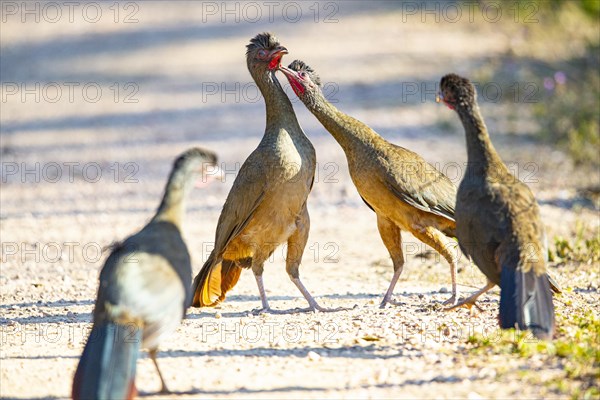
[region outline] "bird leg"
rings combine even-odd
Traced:
[[[293,312],[309,312],[313,311],[332,312],[344,310],[344,308],[329,309],[320,306],[317,302],[305,287],[301,281],[299,275],[299,268],[304,250],[308,239],[310,224],[310,219],[306,206],[296,220],[296,229],[288,239],[288,243],[286,259],[286,270],[291,280],[302,294],[309,304],[309,307],[304,309],[294,309]]]
[[[452,287],[451,297],[442,303],[446,305],[454,305],[458,303],[459,293],[456,280],[457,270],[457,260],[458,256],[457,251],[457,243],[450,239],[437,229],[431,226],[425,227],[413,227],[410,232],[419,240],[431,247],[446,259],[450,267]]]
[[[269,313],[270,314],[287,314],[291,311],[279,310],[271,309],[265,292],[262,275],[264,267],[264,263],[256,263],[258,264],[253,264],[252,268],[254,273],[262,303],[262,308],[253,310],[254,315]]]
[[[467,298],[459,302],[451,307],[445,309],[445,311],[449,311],[454,310],[461,307],[465,307],[471,310],[474,305],[481,313],[484,310],[476,304],[477,299],[482,295],[491,289],[496,285],[488,280],[485,286],[471,295]]]
[[[397,302],[393,300],[391,300],[393,293],[394,288],[401,274],[402,270],[402,266],[399,267],[401,268],[396,269],[393,276],[388,288],[387,292],[386,292],[382,301],[380,304],[380,308],[385,308],[385,307],[388,303],[394,305],[398,306],[403,305],[399,302]]]
[[[383,216],[377,215],[377,222],[380,235],[392,259],[394,269],[394,273],[392,279],[381,303],[380,304],[380,308],[384,308],[388,303],[398,306],[402,304],[391,299],[396,284],[402,272],[404,260],[401,244],[401,230],[396,224]]]
[[[153,362],[155,366],[161,381],[161,389],[159,393],[162,394],[169,394],[171,393],[167,387],[165,381],[158,365],[156,357],[158,351],[155,347],[154,349],[149,350],[149,355]]]
[[[451,276],[452,294],[450,298],[443,302],[444,305],[453,305],[457,304],[459,296],[457,285],[457,281],[456,277],[457,273],[457,263],[455,259],[451,253],[448,261],[450,266]]]
[[[309,312],[313,311],[328,312],[335,312],[339,311],[348,310],[348,308],[341,307],[335,308],[325,308],[320,306],[308,291],[303,284],[299,278],[294,278],[290,276],[291,280],[296,286],[305,298],[309,304],[309,308],[299,309],[295,309],[294,312]]]
[[[272,310],[269,305],[266,295],[263,282],[262,273],[262,264],[258,275],[256,271],[254,275],[256,280],[262,304],[262,308],[253,311],[254,314],[273,313],[275,314],[280,313],[276,310]]]
[[[311,295],[301,282],[299,278],[297,279],[292,278],[292,281],[298,288],[309,303],[309,307],[304,309],[297,308],[289,310],[276,310],[270,308],[265,292],[263,282],[262,275],[255,275],[261,298],[262,304],[262,308],[254,311],[255,314],[261,314],[265,313],[276,314],[289,314],[299,312],[309,312],[313,311],[330,312],[344,310],[344,308],[329,309],[321,307]]]

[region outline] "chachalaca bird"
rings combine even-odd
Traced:
[[[287,243],[286,272],[310,305],[308,310],[329,311],[320,307],[301,282],[299,275],[299,268],[303,252],[308,238],[310,223],[307,207],[307,198],[313,185],[316,163],[316,156],[314,148],[299,125],[291,103],[275,75],[283,55],[287,53],[287,49],[281,45],[273,34],[263,33],[253,38],[247,46],[246,56],[248,69],[263,96],[266,106],[266,126],[263,138],[241,167],[223,207],[216,230],[214,249],[196,277],[193,285],[195,293],[192,305],[196,307],[214,306],[224,300],[228,291],[236,284],[243,268],[251,268],[256,280],[263,307],[258,312],[282,312],[270,309],[262,279],[264,263],[279,245]]]
[[[114,246],[100,273],[100,282],[93,317],[93,327],[82,355],[74,377],[72,396],[76,399],[123,399],[135,396],[135,381],[136,362],[140,348],[147,348],[156,368],[162,384],[161,393],[169,393],[156,359],[157,350],[161,341],[176,329],[185,315],[185,311],[191,299],[192,268],[189,253],[180,231],[185,208],[185,198],[193,187],[197,176],[216,163],[216,154],[197,148],[192,148],[178,157],[174,164],[160,205],[155,215],[142,230]]]
[[[458,189],[456,208],[456,231],[460,246],[464,253],[472,258],[475,263],[488,279],[486,286],[458,305],[473,305],[477,298],[495,285],[499,285],[501,290],[499,315],[500,325],[504,329],[517,327],[522,330],[529,329],[539,338],[548,339],[552,337],[554,329],[554,311],[551,289],[552,284],[546,273],[545,235],[538,205],[529,187],[520,181],[508,170],[493,146],[476,100],[476,91],[469,80],[454,74],[448,74],[441,79],[438,99],[457,112],[465,130],[468,160],[466,171]]]
[[[391,300],[394,288],[401,274],[404,262],[401,240],[401,230],[407,231],[442,255],[450,265],[452,284],[452,295],[445,304],[454,304],[459,296],[456,281],[457,259],[456,247],[453,240],[455,225],[454,214],[456,187],[450,180],[417,154],[387,141],[364,123],[343,113],[326,100],[320,88],[320,78],[310,67],[301,61],[296,60],[287,67],[280,67],[298,97],[337,141],[345,152],[351,178],[364,202],[376,213],[379,233],[392,259],[394,274],[380,306],[384,308],[387,303],[398,304]]]

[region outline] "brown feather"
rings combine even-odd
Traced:
[[[221,294],[218,301],[219,302],[223,301],[226,297],[226,293],[234,287],[237,283],[239,279],[242,269],[234,262],[230,260],[223,260],[222,264],[221,273]]]

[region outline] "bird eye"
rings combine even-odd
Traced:
[[[265,59],[267,56],[268,52],[265,50],[263,49],[258,51],[258,58],[263,59]]]
[[[300,75],[303,79],[304,78],[307,76],[306,72],[300,72],[299,76]]]

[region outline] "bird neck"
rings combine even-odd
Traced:
[[[323,93],[319,89],[311,101],[305,101],[304,103],[307,107],[326,129],[336,140],[346,153],[350,153],[357,143],[369,143],[377,140],[380,136],[364,123],[340,111],[334,106],[324,97]]]
[[[274,71],[260,71],[253,73],[252,68],[249,68],[250,72],[260,91],[264,99],[266,107],[266,127],[265,131],[267,135],[271,133],[279,133],[280,126],[288,126],[299,127],[291,102],[276,77]],[[302,130],[298,129],[289,129],[288,133],[293,134]]]
[[[472,107],[456,108],[465,130],[467,147],[468,162],[467,169],[478,176],[486,173],[492,168],[506,169],[501,159],[495,149],[489,137],[488,131],[477,104]]]
[[[191,172],[186,172],[181,168],[172,171],[166,186],[162,200],[155,215],[152,220],[152,222],[166,221],[171,223],[180,228],[185,210],[186,200],[187,195],[191,190],[194,183],[190,176]]]

